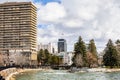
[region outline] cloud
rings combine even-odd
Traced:
[[[55,41],[56,43],[59,36],[59,31],[55,29],[55,26],[53,25],[46,25],[46,28],[40,28],[38,27],[37,31],[37,35],[38,39],[37,37],[38,44],[41,43],[46,43],[53,42],[54,43]]]
[[[71,28],[78,28],[82,26],[83,24],[83,22],[79,20],[75,19],[70,19],[72,20],[67,20],[63,22],[63,26],[65,26]]]
[[[94,38],[97,46],[98,50],[102,50],[105,46],[109,38],[113,39],[113,41],[114,41],[119,38],[120,31],[119,31],[120,29],[119,24],[120,26],[119,20],[120,22],[120,1],[118,0],[91,0],[93,1],[87,0],[62,0],[60,4],[55,5],[56,6],[60,5],[58,6],[62,7],[62,9],[58,9],[52,8],[56,11],[58,11],[59,12],[55,14],[60,17],[56,17],[50,14],[47,14],[48,15],[52,17],[48,18],[48,16],[46,19],[40,20],[47,24],[51,24],[55,25],[53,26],[54,28],[50,30],[52,31],[53,29],[56,35],[57,32],[57,35],[52,37],[55,39],[56,39],[60,37],[60,33],[64,33],[65,34],[61,36],[66,39],[68,39],[67,40],[69,44],[68,48],[71,52],[73,50],[73,46],[74,44],[77,40],[79,35],[81,35],[83,38],[85,42],[89,42],[90,39]],[[43,10],[44,10],[42,14],[46,14],[46,13],[45,11],[49,11],[51,14],[51,11],[53,12],[52,14],[56,13],[55,12],[51,10],[47,10],[48,9],[43,8]],[[41,19],[46,17],[46,15],[44,15]],[[49,7],[54,6],[52,5],[46,6]],[[60,15],[62,13],[64,13],[64,15]],[[45,34],[51,34],[49,32]],[[47,8],[49,9],[51,8]],[[60,14],[59,13],[60,10]]]
[[[62,0],[63,4],[67,10],[68,12],[69,10],[69,14],[80,18],[85,20],[89,20],[93,19],[95,15],[98,11],[99,0],[95,0],[89,1],[91,0],[84,0],[78,1],[80,0]],[[68,3],[69,1],[69,5]]]
[[[64,9],[64,5],[63,7],[61,4],[54,2],[49,2],[51,3],[47,3],[46,5],[40,7],[38,11],[38,20],[39,22],[38,23],[44,22],[42,23],[52,22],[56,23],[56,22],[66,16],[66,13]]]
[[[119,35],[120,33],[120,22],[119,24],[120,18],[120,1],[118,0],[61,0],[61,3],[55,2],[47,2],[47,3],[43,5],[42,2],[36,2],[35,5],[37,6],[38,10],[37,9],[38,23],[38,32],[37,36],[38,43],[42,42],[44,43],[53,42],[57,42],[58,38],[64,38],[67,40],[68,46],[68,51],[72,51],[75,43],[80,35],[82,36],[84,41],[88,43],[90,39],[94,38],[98,49],[99,50],[105,49],[104,48],[109,38],[113,39],[113,41],[114,41],[120,37]],[[0,0],[0,2],[4,2],[8,0],[6,0]],[[21,1],[29,1],[27,0],[18,0]],[[18,1],[16,0],[9,0],[10,1]],[[29,0],[30,1],[34,2],[35,1]],[[60,35],[63,34],[65,35]]]

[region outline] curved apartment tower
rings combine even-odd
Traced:
[[[36,28],[37,30],[36,23],[37,19],[36,12],[37,10],[35,6],[30,2],[8,2],[0,4],[0,53],[11,55],[15,55],[12,57],[15,58],[16,54],[20,54],[19,53],[24,55],[28,57],[28,60],[33,60],[37,57],[35,57],[36,51]]]

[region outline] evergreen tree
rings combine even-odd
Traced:
[[[52,56],[52,60],[51,64],[54,65],[58,64],[59,60],[58,62],[58,57],[54,55]]]
[[[41,48],[37,55],[37,59],[38,63],[44,64],[44,61],[46,57],[44,53],[44,50],[42,49]]]
[[[45,64],[50,64],[51,60],[51,55],[47,49],[45,49],[44,52],[46,57],[45,60]]]
[[[49,52],[46,48],[44,51],[45,57],[46,55],[44,62],[46,63],[44,64],[49,64],[49,61],[48,63],[50,53]]]
[[[119,39],[115,42],[116,44],[116,48],[118,52],[118,58],[119,56],[118,60],[119,67],[120,65],[120,40]]]
[[[118,39],[115,43],[118,45],[119,43],[120,45],[120,40]]]
[[[50,65],[52,61],[52,56],[53,55],[49,54],[48,55],[47,63]]]
[[[90,40],[88,47],[88,51],[91,53],[97,58],[97,53],[96,46],[94,42],[94,39]]]
[[[38,63],[40,63],[41,59],[41,53],[44,51],[42,49],[38,51],[37,58]]]
[[[103,57],[103,62],[105,66],[110,66],[108,67],[112,68],[116,66],[118,66],[118,53],[114,45],[115,44],[113,44],[111,39],[110,38],[107,44],[107,45],[104,56]]]
[[[76,67],[77,66],[79,65],[75,63],[78,62],[76,63],[81,62],[80,60],[84,61],[82,66],[81,63],[79,66],[81,67],[86,65],[86,47],[84,42],[81,37],[81,35],[78,40],[79,41],[75,43],[74,52],[75,50],[74,54],[75,54],[73,58],[73,63]],[[78,59],[78,56],[81,57],[82,57],[82,59]],[[79,53],[81,55],[78,55]]]
[[[74,47],[75,54],[82,54],[80,55],[85,56],[86,52],[86,47],[84,41],[83,41],[81,36],[80,36],[77,43],[75,43],[75,49]]]
[[[87,62],[89,67],[97,67],[98,65],[98,59],[96,47],[95,43],[93,39],[91,39],[88,46],[87,58]]]

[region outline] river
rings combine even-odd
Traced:
[[[15,76],[15,80],[120,80],[120,72],[113,72],[109,73],[99,72],[92,72],[78,73],[70,73],[66,71],[62,70],[52,70],[50,71],[39,71],[25,72]]]

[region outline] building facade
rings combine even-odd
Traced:
[[[58,39],[58,53],[63,52],[67,52],[67,44],[65,39]]]
[[[30,2],[8,2],[0,4],[0,53],[7,54],[16,54],[14,53],[18,54],[18,53],[28,56],[32,59],[32,54],[36,54],[36,47],[37,47],[36,43],[36,39],[37,35],[36,36],[37,29],[36,25],[37,17],[36,19],[37,15],[36,12],[37,10],[35,6]]]
[[[56,56],[60,56],[58,57],[62,58],[63,62],[63,65],[72,65],[73,61],[72,63],[73,53],[74,52],[61,52]]]
[[[38,46],[38,51],[41,49],[45,50],[46,49],[51,53],[55,53],[55,49],[53,44],[52,43],[44,44],[40,43]]]

